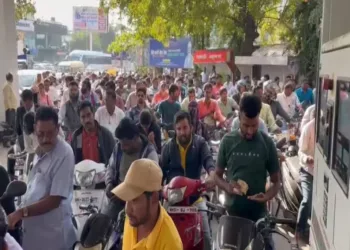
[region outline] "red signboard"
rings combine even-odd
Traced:
[[[195,51],[194,56],[194,63],[197,64],[211,64],[226,63],[230,61],[230,51],[228,50],[198,50],[200,51]]]

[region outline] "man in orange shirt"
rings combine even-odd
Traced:
[[[213,98],[217,100],[218,98],[219,100],[220,94],[220,89],[221,89],[223,85],[222,80],[222,76],[218,74],[216,77],[216,82],[215,84],[212,88],[212,94]]]
[[[204,93],[205,97],[199,100],[198,105],[199,118],[203,120],[206,125],[212,126],[216,126],[216,122],[218,121],[223,126],[226,119],[222,114],[218,104],[216,100],[212,99],[213,88],[211,84],[209,83],[208,83],[204,85]]]
[[[168,84],[167,86],[166,82],[162,81],[160,90],[154,95],[152,102],[152,106],[156,106],[157,105],[163,101],[168,99],[169,96],[168,91]]]

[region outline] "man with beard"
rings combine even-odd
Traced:
[[[215,164],[208,145],[202,136],[200,136],[193,133],[193,129],[191,121],[190,114],[181,110],[175,116],[175,125],[176,137],[169,141],[163,148],[161,158],[161,165],[164,177],[167,183],[173,178],[177,176],[185,176],[192,179],[196,179],[200,180],[203,166],[208,174],[208,178],[206,180],[208,190],[214,186]],[[205,245],[204,250],[211,250],[211,232],[207,214],[207,212],[201,212],[203,222],[204,244]],[[199,197],[195,197],[192,201],[193,205],[197,206],[199,210],[206,211],[207,207],[205,202],[206,201]]]
[[[147,94],[147,90],[146,87],[141,87],[136,90],[137,98],[137,105],[133,106],[127,115],[136,123],[140,122],[139,121],[140,114],[144,109],[148,109],[148,107],[146,103]]]
[[[73,81],[69,83],[69,99],[61,108],[59,112],[59,117],[60,123],[65,133],[66,140],[69,141],[71,140],[72,133],[81,126],[80,122],[80,118],[78,112],[78,108],[80,103],[79,100],[79,86],[77,82]]]
[[[141,133],[137,125],[129,118],[125,116],[121,121],[115,132],[115,136],[118,140],[116,145],[110,158],[105,179],[106,189],[106,194],[109,199],[107,205],[102,209],[102,213],[106,214],[116,221],[119,213],[124,207],[124,202],[112,195],[111,190],[119,184],[123,182],[132,162],[142,158],[148,158],[158,163],[158,155],[155,147],[148,139],[148,138]]]
[[[279,163],[276,148],[271,138],[266,134],[258,130],[259,124],[259,115],[262,104],[260,98],[254,95],[246,95],[241,99],[239,116],[240,122],[240,129],[225,135],[222,140],[220,145],[216,170],[216,183],[221,189],[226,191],[226,202],[227,210],[230,215],[246,218],[250,220],[255,221],[265,216],[266,210],[266,202],[272,199],[278,192],[280,185],[280,174]],[[266,191],[266,183],[267,173],[269,173],[271,182],[270,186]],[[227,181],[223,179],[223,175],[226,169],[227,171],[226,175]],[[245,182],[245,185],[240,184]]]
[[[71,144],[75,157],[75,164],[87,159],[94,161],[98,163],[103,163],[107,165],[112,152],[115,145],[115,141],[112,134],[106,127],[100,126],[98,122],[94,120],[94,115],[93,108],[92,104],[88,101],[84,101],[79,105],[78,112],[82,126],[76,130],[73,134]]]
[[[126,202],[126,212],[127,216],[124,225],[123,245],[122,250],[142,249],[163,250],[183,250],[182,242],[177,229],[172,219],[161,205],[159,199],[162,188],[162,172],[160,168],[154,161],[147,159],[140,159],[133,162],[125,177],[125,180],[112,191],[113,195],[117,198]]]

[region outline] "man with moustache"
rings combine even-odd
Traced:
[[[77,82],[73,81],[69,83],[69,99],[61,108],[59,114],[59,121],[62,127],[65,132],[65,136],[67,141],[70,141],[73,133],[76,130],[81,126],[80,122],[80,118],[78,114],[78,108],[80,103],[79,98],[79,86]]]
[[[94,161],[98,163],[103,163],[107,166],[110,157],[113,151],[115,145],[115,141],[113,136],[111,132],[106,128],[100,125],[94,118],[94,109],[92,104],[88,101],[84,101],[79,105],[78,112],[82,126],[76,130],[73,134],[71,144],[75,157],[75,162],[76,164],[84,160],[90,160]]]
[[[13,228],[21,219],[23,223],[23,249],[30,250],[44,250],[48,249],[53,250],[72,249],[73,245],[76,241],[76,236],[71,216],[72,212],[71,205],[73,189],[74,165],[74,156],[71,147],[65,141],[58,139],[59,128],[57,112],[51,107],[44,106],[39,108],[36,112],[35,117],[35,132],[37,136],[39,145],[36,150],[33,162],[33,166],[28,176],[27,191],[23,197],[21,207],[8,216],[8,222],[9,228]],[[40,234],[40,239],[37,238]]]
[[[176,133],[176,138],[174,138],[165,144],[163,148],[160,160],[164,178],[168,184],[171,180],[171,179],[177,176],[184,176],[193,179],[200,180],[203,167],[207,171],[208,176],[205,182],[208,189],[212,188],[215,184],[214,182],[215,172],[215,163],[211,154],[209,147],[204,138],[193,133],[193,129],[190,114],[181,110],[175,116],[174,121],[174,125]],[[201,212],[203,224],[204,244],[204,250],[211,250],[211,232],[207,212]],[[206,202],[200,197],[192,197],[192,205],[203,211],[207,210]]]

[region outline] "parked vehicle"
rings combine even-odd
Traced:
[[[115,222],[108,216],[97,212],[97,208],[91,205],[81,205],[79,207],[88,218],[83,228],[79,241],[75,245],[73,249],[76,250],[97,249],[102,250],[122,250],[122,239],[125,217],[125,211],[123,210],[119,213],[118,220],[119,221]]]
[[[294,225],[294,220],[273,217],[269,215],[257,221],[256,223],[247,219],[239,217],[225,215],[221,217],[217,231],[217,235],[214,239],[213,246],[213,250],[218,250],[222,249],[229,250],[261,250],[270,249],[272,239],[271,234],[277,234],[283,237],[288,242],[291,247],[290,250],[295,250],[299,249],[297,244],[292,243],[288,236],[275,230],[276,224]]]
[[[8,185],[5,192],[4,192],[0,198],[0,201],[10,198],[20,197],[26,193],[27,187],[25,183],[21,181],[13,181],[8,184]],[[7,217],[4,210],[0,203],[0,242],[4,242],[4,239],[8,229],[8,224]]]
[[[57,71],[60,73],[70,74],[74,74],[79,72],[83,72],[85,68],[85,64],[79,61],[63,61],[58,64]]]
[[[104,184],[106,169],[103,163],[100,164],[90,160],[85,160],[75,165],[74,174],[74,188],[72,206],[73,213],[74,217],[73,222],[77,230],[77,235],[79,239],[84,225],[90,214],[92,214],[92,210],[93,208],[96,214],[102,207],[104,201],[105,193],[105,184]]]
[[[163,195],[165,202],[164,206],[176,225],[182,241],[184,250],[202,250],[204,245],[203,232],[203,224],[200,212],[216,213],[219,211],[213,210],[205,210],[203,211],[192,205],[194,197],[198,197],[206,190],[205,185],[201,180],[194,180],[186,177],[179,176],[172,179],[163,189]],[[215,207],[214,203],[210,207]]]
[[[36,82],[37,76],[39,74],[41,74],[45,71],[43,70],[18,70],[18,74],[19,90],[19,94],[21,94],[23,90],[27,89],[31,89],[35,82]]]

